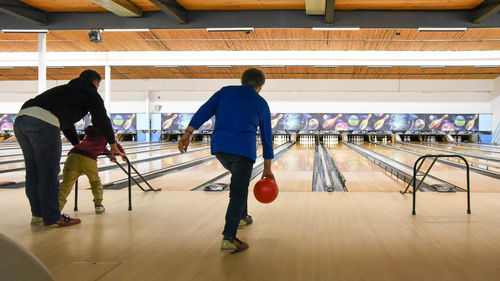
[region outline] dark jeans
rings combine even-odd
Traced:
[[[224,228],[223,235],[228,238],[235,238],[237,232],[240,219],[247,216],[247,209],[248,189],[252,172],[254,161],[249,158],[237,155],[219,152],[215,153],[216,157],[224,167],[231,172],[230,195],[230,199],[225,218],[226,222]]]
[[[14,132],[23,152],[25,161],[26,175],[26,194],[30,202],[32,215],[43,218],[45,225],[50,225],[56,223],[60,217],[59,203],[58,199],[59,187],[58,175],[60,171],[61,145],[60,132],[59,128],[34,117],[28,116],[20,116],[16,118],[14,125]]]

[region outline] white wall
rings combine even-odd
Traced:
[[[491,93],[494,87],[493,80],[347,80],[268,80],[261,93],[268,101],[273,112],[380,112],[403,113],[407,112],[424,113],[491,113]],[[152,104],[162,104],[162,111],[179,112],[194,112],[214,92],[225,85],[238,84],[238,80],[163,80],[163,91],[152,86],[150,99]]]
[[[495,113],[494,119],[497,124],[500,120],[499,106],[500,80],[364,80],[289,79],[285,80],[268,80],[261,93],[268,101],[273,112],[344,112],[433,113]],[[135,80],[113,80],[111,84],[111,113],[146,112],[145,98],[149,95],[151,112],[154,112],[154,105],[162,105],[162,112],[193,112],[216,91],[226,85],[239,85],[239,79],[152,79],[148,80],[139,79]],[[16,113],[24,101],[37,94],[37,81],[0,81],[0,113]],[[48,81],[48,88],[68,82],[66,81]],[[99,91],[104,94],[104,82]]]

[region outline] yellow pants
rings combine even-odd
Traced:
[[[60,184],[59,191],[59,202],[60,210],[62,210],[67,201],[66,199],[70,192],[74,184],[80,175],[85,174],[88,178],[93,195],[95,205],[101,205],[103,198],[103,190],[98,173],[97,163],[94,159],[75,153],[70,153],[66,160],[63,171],[63,180]]]

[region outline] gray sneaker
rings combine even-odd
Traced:
[[[103,214],[105,211],[105,209],[103,205],[97,205],[96,204],[95,209],[96,214]]]
[[[244,227],[249,225],[253,223],[253,220],[251,216],[247,215],[248,216],[240,220],[238,227],[240,229],[244,228]]]

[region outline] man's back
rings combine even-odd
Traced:
[[[222,152],[234,154],[246,157],[255,160],[256,156],[255,148],[257,128],[260,126],[263,134],[269,135],[263,143],[265,156],[272,158],[272,151],[271,128],[266,128],[268,123],[270,124],[270,114],[268,104],[252,87],[246,86],[228,86],[223,88],[213,95],[208,102],[204,104],[193,118],[191,125],[196,128],[213,115],[215,114],[215,126],[211,141],[211,153]]]

